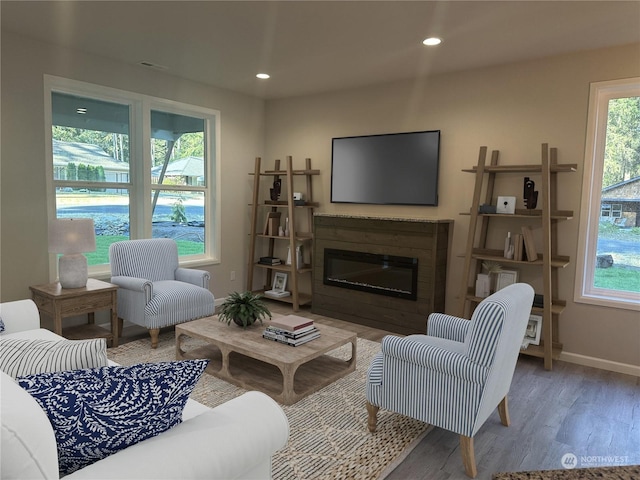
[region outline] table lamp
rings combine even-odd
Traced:
[[[59,257],[58,270],[59,281],[62,288],[80,288],[86,286],[88,275],[87,259],[82,253],[96,250],[94,223],[92,219],[82,218],[66,218],[64,219],[54,219],[49,222],[48,234],[49,238],[49,252],[63,254]]]

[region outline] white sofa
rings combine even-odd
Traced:
[[[155,437],[145,440],[64,477],[66,479],[228,479],[271,478],[271,458],[274,453],[286,445],[289,435],[289,426],[287,418],[280,406],[268,396],[258,392],[249,392],[212,409],[189,398],[183,413],[183,422]],[[57,452],[53,428],[38,403],[9,376],[1,371],[1,450],[0,479],[12,479],[59,478]],[[0,315],[6,328],[0,339],[0,349],[2,338],[59,339],[53,332],[40,328],[39,312],[31,299],[0,304]]]

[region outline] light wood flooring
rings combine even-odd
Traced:
[[[577,365],[560,361],[554,362],[553,372],[544,370],[541,359],[520,356],[509,394],[510,427],[502,427],[496,410],[475,436],[475,449],[479,480],[489,479],[496,472],[561,469],[561,456],[571,453],[577,456],[581,467],[592,467],[610,465],[640,465],[640,378]],[[466,479],[461,460],[458,435],[437,428],[430,432],[386,479],[391,480],[445,480]],[[304,308],[295,314],[309,317],[321,323],[356,332],[359,337],[379,342],[388,332],[312,314],[308,308]],[[121,343],[143,337],[145,332],[129,326],[124,332]],[[272,312],[286,314],[292,313],[290,305],[269,300],[269,307]]]

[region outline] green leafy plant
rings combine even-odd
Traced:
[[[221,306],[218,317],[220,321],[225,321],[229,325],[232,321],[241,326],[246,327],[258,321],[262,324],[262,318],[271,318],[271,313],[262,299],[264,297],[260,294],[255,294],[249,291],[240,293],[236,292],[230,293]]]

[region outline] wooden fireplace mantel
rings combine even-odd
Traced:
[[[449,233],[453,220],[438,220],[414,218],[388,218],[364,216],[323,214],[314,214],[314,255],[312,312],[402,334],[425,333],[427,316],[433,312],[444,312]],[[324,248],[418,258],[418,278],[417,301],[346,289],[323,284]]]

